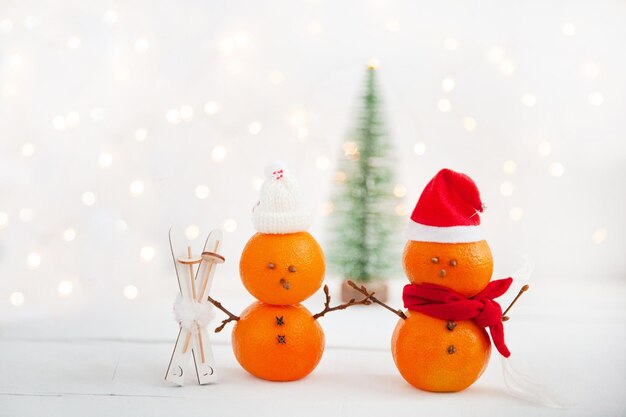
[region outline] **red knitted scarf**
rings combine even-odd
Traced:
[[[502,321],[502,308],[494,299],[505,293],[513,282],[511,277],[490,282],[485,289],[476,295],[468,298],[445,287],[433,284],[409,284],[404,287],[403,294],[403,300],[405,308],[425,314],[429,316],[444,320],[467,320],[472,319],[477,325],[489,328],[493,343],[499,352],[505,357],[509,357],[510,353],[504,341],[504,327]]]

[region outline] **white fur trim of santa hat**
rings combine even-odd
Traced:
[[[311,223],[311,213],[303,207],[301,194],[297,181],[289,173],[285,164],[279,163],[273,163],[266,168],[266,180],[261,188],[259,201],[253,209],[252,219],[254,227],[258,232],[270,234],[288,234],[307,230]]]
[[[444,227],[424,225],[410,220],[405,229],[405,236],[408,240],[427,242],[450,243],[465,243],[481,241],[486,239],[483,228],[480,225],[476,226],[454,226]]]

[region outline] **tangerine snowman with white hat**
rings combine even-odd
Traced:
[[[302,378],[314,370],[321,358],[324,349],[325,335],[317,320],[329,312],[344,309],[355,304],[370,304],[369,297],[331,307],[328,286],[323,286],[326,298],[323,311],[313,314],[300,303],[311,296],[321,287],[325,272],[325,258],[321,247],[312,235],[306,231],[311,223],[311,216],[304,204],[298,183],[283,163],[276,163],[267,168],[265,181],[261,188],[259,201],[253,208],[252,220],[257,233],[252,236],[244,247],[240,261],[240,275],[245,288],[258,300],[244,310],[239,317],[229,312],[218,301],[208,298],[217,308],[229,315],[215,331],[220,331],[229,321],[236,321],[232,336],[232,344],[235,357],[243,368],[256,377],[274,381],[290,381]]]

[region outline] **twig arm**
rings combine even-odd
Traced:
[[[327,285],[325,285],[323,291],[324,289],[325,296],[324,309],[320,312],[312,316],[315,320],[319,318],[324,316],[325,314],[333,311],[342,310],[354,305],[367,305],[371,304],[370,297],[369,295],[362,299],[358,301],[352,298],[349,302],[332,307],[330,307],[330,295],[329,290]]]
[[[517,301],[521,296],[521,295],[529,289],[529,285],[524,285],[520,290],[516,297],[514,299],[511,303],[502,314],[502,321],[508,321],[509,317],[506,315],[512,307]]]
[[[228,316],[228,318],[223,320],[221,325],[214,330],[215,333],[219,333],[222,329],[223,330],[226,325],[227,324],[232,321],[237,321],[241,318],[240,317],[235,315],[229,311],[218,301],[209,296],[207,296],[208,301],[214,305],[217,308],[223,312]]]
[[[352,281],[348,279],[347,284],[357,291],[367,296],[369,300],[380,305],[393,313],[397,315],[401,318],[406,320],[407,316],[400,309],[396,310],[374,297],[374,293],[369,293],[365,286],[361,285],[360,287]]]

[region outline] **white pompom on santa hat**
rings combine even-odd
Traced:
[[[266,180],[261,187],[259,200],[253,209],[252,219],[254,227],[258,232],[270,234],[286,234],[299,232],[307,230],[311,223],[311,213],[302,205],[302,198],[297,181],[290,173],[286,165],[280,162],[276,162],[269,165],[266,169]]]
[[[441,169],[424,189],[412,213],[410,221],[406,229],[407,238],[414,241],[446,243],[458,243],[475,242],[485,239],[480,223],[479,213],[483,211],[485,207],[481,200],[477,186],[469,176],[447,169]]]

